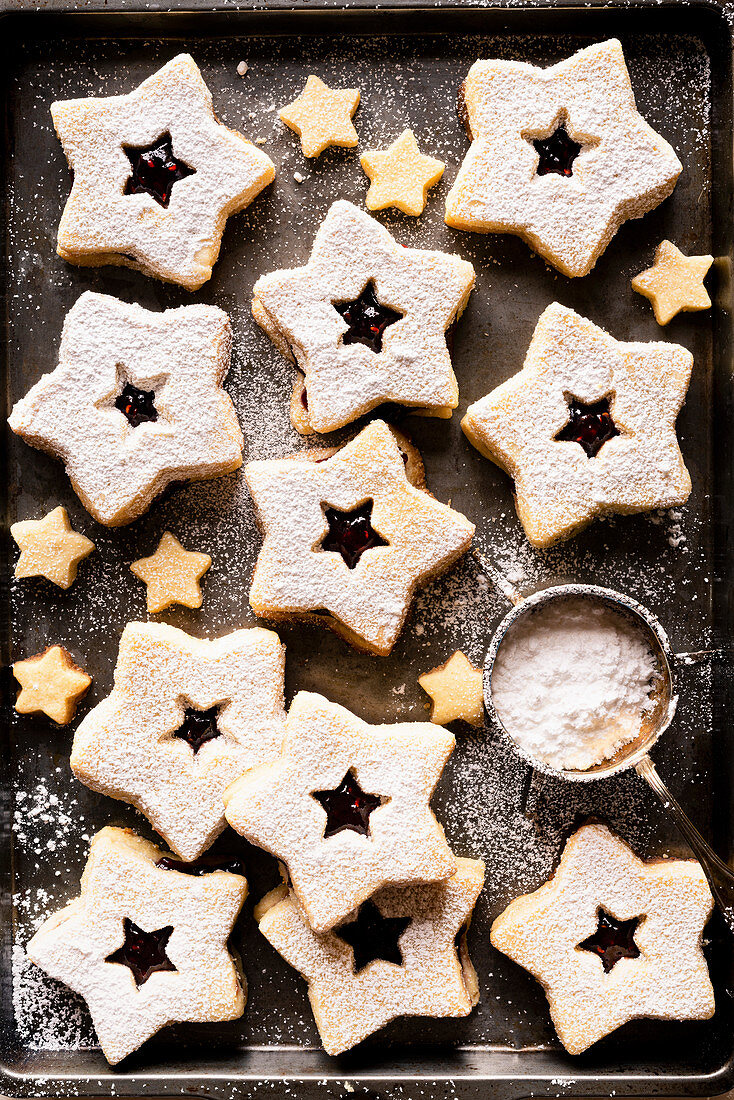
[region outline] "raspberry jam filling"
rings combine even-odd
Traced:
[[[539,155],[539,160],[536,170],[537,175],[557,174],[570,178],[573,174],[573,163],[581,151],[581,145],[572,139],[567,132],[565,125],[561,123],[549,137],[542,139],[535,139],[532,143]]]
[[[578,945],[579,949],[594,953],[601,959],[605,974],[609,973],[622,958],[634,959],[640,956],[640,951],[633,939],[641,918],[635,918],[625,921],[619,921],[601,907],[598,912],[598,924],[596,932]]]
[[[187,708],[184,713],[184,720],[179,729],[174,732],[173,736],[188,742],[195,756],[205,743],[219,736],[220,732],[217,725],[217,716],[220,708],[215,706],[207,710],[200,710],[193,708]]]
[[[132,171],[125,185],[125,195],[144,193],[149,195],[165,208],[169,205],[173,184],[178,181],[194,174],[196,170],[174,156],[172,148],[172,141],[170,133],[166,132],[150,147],[138,147],[122,146],[129,160]]]
[[[126,418],[133,429],[144,422],[155,422],[158,418],[158,413],[155,407],[155,391],[141,390],[128,382],[115,400],[114,405]]]
[[[372,528],[371,521],[373,501],[369,500],[352,511],[344,511],[331,507],[325,507],[324,512],[328,527],[328,531],[323,540],[321,546],[324,551],[340,553],[349,569],[354,569],[365,551],[372,548],[390,545]]]
[[[364,792],[350,769],[346,774],[338,787],[332,790],[312,791],[312,797],[321,804],[327,816],[324,839],[348,829],[362,835],[369,835],[370,830],[369,821],[371,813],[382,804],[382,799],[378,796]]]
[[[355,920],[343,925],[336,930],[336,935],[353,949],[355,975],[363,970],[370,962],[380,959],[399,965],[404,962],[398,941],[411,922],[411,917],[392,918],[383,916],[375,904],[368,900],[362,904]]]
[[[386,328],[400,320],[403,314],[381,304],[377,299],[374,281],[370,281],[356,300],[343,303],[334,303],[334,307],[347,323],[349,327],[342,337],[342,344],[362,343],[376,353],[381,352],[383,334]]]
[[[569,403],[569,423],[553,438],[557,441],[571,441],[580,444],[589,458],[595,457],[606,442],[620,434],[611,415],[608,398],[606,397],[592,404],[584,404],[572,398]]]
[[[141,986],[156,972],[167,971],[176,972],[177,968],[172,963],[168,957],[165,950],[173,930],[173,926],[169,926],[150,932],[146,932],[133,923],[129,918],[123,918],[124,943],[120,948],[108,956],[105,961],[126,966],[131,970],[137,987]]]
[[[167,856],[163,857],[156,862],[156,867],[166,870],[171,870],[199,877],[217,871],[223,871],[244,876],[247,874],[243,860],[235,856],[229,857],[225,855],[220,856],[210,855],[200,857],[192,862],[188,862]]]

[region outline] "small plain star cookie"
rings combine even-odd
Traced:
[[[568,840],[555,875],[535,892],[515,899],[495,921],[491,929],[491,944],[536,976],[544,988],[558,1037],[570,1054],[578,1054],[629,1020],[646,1016],[670,1020],[709,1019],[715,1011],[714,995],[701,945],[703,930],[714,904],[702,867],[696,861],[663,859],[642,863],[623,842],[601,824],[583,826]]]
[[[212,97],[192,57],[181,53],[129,94],[103,98],[88,98],[54,103],[50,111],[74,178],[58,230],[58,254],[68,262],[82,266],[123,265],[194,291],[209,279],[218,255],[227,217],[245,208],[274,177],[275,168],[265,153],[217,120],[213,110]]]
[[[333,204],[318,230],[307,266],[266,274],[254,285],[252,307],[254,317],[285,357],[296,363],[305,380],[305,412],[310,426],[318,432],[333,431],[368,412],[382,402],[390,401],[448,416],[458,403],[458,390],[445,335],[466,307],[475,279],[474,266],[454,255],[400,246],[382,225],[354,205],[341,199]]]
[[[713,262],[713,255],[685,256],[671,241],[663,240],[656,250],[654,265],[631,279],[632,288],[651,301],[656,321],[661,325],[665,325],[681,311],[699,311],[711,308],[711,301],[703,281]]]
[[[122,634],[112,693],[88,714],[75,733],[70,762],[75,777],[93,789],[137,807],[182,859],[195,860],[226,827],[222,792],[245,771],[278,756],[285,720],[283,693],[285,652],[276,633],[258,628],[238,630],[215,640],[197,639],[170,625],[157,623],[129,623]]]
[[[92,681],[90,676],[75,664],[68,651],[59,645],[53,645],[40,653],[12,664],[13,674],[21,687],[15,703],[15,710],[20,714],[32,714],[43,713],[60,725],[66,725],[73,719],[78,703],[87,691]]]
[[[76,579],[78,564],[95,550],[95,543],[72,528],[65,507],[58,506],[41,519],[19,521],[11,525],[10,532],[21,552],[15,567],[14,577],[21,579],[36,577],[44,577],[59,587],[67,590]]]
[[[249,602],[257,615],[278,621],[298,618],[324,622],[355,646],[383,655],[390,652],[404,624],[415,589],[444,571],[468,550],[475,528],[465,517],[410,483],[401,449],[385,422],[375,420],[350,442],[327,458],[317,454],[251,462],[244,471],[264,537],[253,575]]]
[[[445,166],[444,161],[421,154],[413,132],[407,128],[386,150],[368,150],[359,157],[362,168],[371,181],[365,202],[368,209],[374,211],[394,207],[409,215],[418,216],[424,211],[428,190],[437,184],[442,176]]]
[[[684,504],[690,494],[691,482],[676,436],[675,421],[685,400],[693,363],[691,353],[679,345],[659,342],[621,342],[571,310],[555,302],[543,312],[536,327],[522,370],[468,408],[461,426],[471,443],[486,457],[497,463],[514,478],[517,512],[530,543],[543,548],[578,532],[595,518],[612,513],[628,514]]]
[[[477,979],[466,948],[465,935],[457,949],[456,938],[468,924],[484,880],[484,865],[478,860],[458,859],[456,873],[443,883],[419,886],[382,888],[341,926],[321,936],[311,929],[294,893],[274,892],[272,905],[264,898],[259,911],[259,930],[285,959],[305,976],[315,1020],[326,1052],[332,1056],[344,1052],[398,1016],[462,1017],[469,1014],[480,998]]]
[[[309,158],[317,157],[329,146],[352,148],[358,144],[358,136],[352,120],[360,100],[360,89],[331,89],[317,76],[309,75],[304,89],[295,100],[279,111],[279,117],[283,123],[300,136],[303,155]]]
[[[178,604],[194,609],[201,608],[203,597],[199,582],[212,564],[212,558],[206,553],[185,550],[176,537],[169,531],[164,531],[154,555],[134,561],[130,566],[131,572],[147,585],[146,600],[148,613],[157,613],[174,604]]]
[[[630,218],[639,218],[657,206],[672,192],[682,167],[673,149],[638,113],[620,42],[613,38],[586,48],[546,70],[516,61],[480,60],[473,65],[460,91],[459,108],[472,143],[448,196],[445,220],[449,226],[467,231],[517,234],[560,271],[570,277],[587,275],[622,224]]]
[[[7,423],[26,442],[60,459],[82,503],[98,522],[112,527],[129,523],[147,510],[155,496],[173,481],[213,478],[237,469],[242,463],[243,436],[231,400],[221,386],[230,365],[231,329],[227,314],[214,306],[192,305],[155,313],[106,295],[86,291],[65,318],[57,369],[43,376],[14,407]]]
[[[78,896],[44,922],[26,946],[28,958],[56,980],[64,983],[86,1000],[103,1053],[109,1062],[115,1065],[162,1028],[174,1022],[211,1023],[239,1018],[244,1011],[246,986],[226,943],[248,892],[246,878],[223,870],[196,876],[160,866],[169,854],[127,829],[106,827],[93,837]]]
[[[472,665],[462,651],[456,651],[444,664],[419,677],[418,682],[423,689],[432,699],[431,721],[440,725],[460,719],[474,726],[481,726],[484,721],[483,686],[483,672]]]
[[[264,848],[286,864],[294,890],[314,931],[327,932],[382,886],[392,883],[430,882],[447,879],[456,872],[456,861],[428,803],[455,744],[452,734],[425,722],[370,726],[345,709],[315,693],[298,692],[288,714],[281,755],[276,761],[248,771],[225,792],[226,818],[230,825],[250,842]]]

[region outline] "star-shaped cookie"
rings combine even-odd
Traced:
[[[92,681],[90,676],[75,664],[69,653],[61,645],[53,645],[42,652],[24,660],[17,661],[12,665],[13,675],[21,687],[15,703],[15,710],[21,714],[43,713],[60,725],[67,725],[74,716],[78,702],[87,691]]]
[[[287,865],[293,888],[314,931],[327,932],[382,886],[392,883],[430,882],[447,879],[456,871],[456,862],[430,806],[431,796],[455,744],[452,734],[425,722],[375,726],[365,723],[349,711],[314,693],[298,692],[288,714],[280,758],[248,772],[225,792],[227,822],[250,842],[269,851]]]
[[[213,110],[212,97],[192,57],[181,53],[129,94],[55,102],[50,111],[74,178],[58,230],[58,254],[69,262],[84,266],[123,265],[194,291],[210,278],[228,216],[245,208],[274,177],[274,166],[265,153],[217,120]]]
[[[396,440],[384,422],[375,420],[349,443],[327,459],[300,457],[258,461],[247,464],[245,474],[265,538],[254,572],[249,601],[256,614],[276,620],[311,616],[318,611],[330,614],[317,616],[355,645],[380,654],[389,654],[402,628],[415,588],[444,571],[469,548],[475,527],[463,516],[408,481],[405,461]]]
[[[317,157],[329,146],[352,148],[358,144],[358,136],[352,120],[360,99],[360,89],[331,89],[317,76],[309,75],[303,91],[295,100],[279,111],[279,117],[283,123],[300,136],[303,155],[309,158]]]
[[[449,416],[458,403],[458,390],[445,333],[464,310],[475,281],[474,267],[455,255],[400,246],[382,225],[354,205],[341,199],[332,205],[317,233],[307,266],[274,272],[258,278],[253,291],[253,315],[284,355],[296,364],[305,377],[306,412],[312,429],[325,433],[352,421],[387,400]]]
[[[164,623],[129,623],[122,634],[112,693],[89,713],[76,731],[70,761],[75,777],[93,789],[136,806],[183,860],[195,860],[226,826],[221,793],[246,770],[276,758],[280,750],[285,717],[283,696],[284,650],[276,634],[260,628],[242,629],[214,640],[200,640]]]
[[[371,182],[365,201],[368,209],[378,211],[392,206],[409,215],[418,216],[424,211],[428,190],[439,182],[445,167],[444,161],[421,154],[413,132],[407,128],[386,150],[370,150],[363,153],[360,158],[361,166]]]
[[[62,460],[75,490],[93,518],[110,527],[129,523],[147,510],[154,497],[173,481],[213,478],[240,467],[243,439],[232,402],[221,386],[230,364],[231,330],[227,314],[215,307],[203,305],[186,306],[155,313],[106,295],[85,291],[65,318],[57,369],[43,376],[14,407],[7,423],[30,444]]]
[[[632,288],[651,301],[656,321],[661,325],[665,325],[681,311],[699,311],[711,308],[711,301],[703,281],[713,262],[713,255],[685,256],[671,241],[663,240],[657,248],[653,266],[634,277],[631,282]]]
[[[460,91],[460,110],[472,143],[446,201],[446,223],[461,230],[520,234],[535,251],[569,277],[587,275],[623,222],[651,211],[672,192],[682,167],[673,149],[638,113],[620,41],[612,39],[585,48],[558,64],[542,69],[518,61],[480,60],[473,65]]]
[[[130,564],[130,571],[147,586],[146,601],[148,613],[158,613],[175,603],[194,609],[201,607],[203,598],[199,582],[211,565],[212,560],[209,554],[186,550],[171,532],[164,531],[154,555],[137,560]]]
[[[311,929],[294,894],[275,898],[259,920],[259,929],[282,956],[306,978],[311,1005],[324,1048],[330,1056],[342,1053],[397,1016],[466,1017],[479,999],[478,982],[464,943],[457,952],[456,937],[469,921],[484,881],[484,865],[478,860],[458,859],[456,873],[445,882],[420,886],[383,888],[362,906],[354,921],[320,936]],[[385,953],[369,952],[371,933],[379,940],[377,947]],[[374,909],[366,926],[359,920],[367,907]],[[388,937],[391,945],[397,951],[384,951]]]
[[[459,719],[473,726],[481,726],[484,721],[483,686],[483,672],[472,665],[462,651],[456,651],[444,664],[419,677],[418,682],[432,700],[431,721],[441,725]]]
[[[197,877],[158,866],[168,854],[127,829],[106,827],[92,838],[88,861],[81,880],[80,895],[45,921],[26,946],[29,959],[56,980],[64,983],[86,1000],[103,1053],[110,1063],[115,1065],[162,1028],[174,1022],[214,1023],[241,1017],[245,1002],[245,985],[228,950],[227,940],[247,894],[247,882],[243,876],[220,870]]]
[[[522,370],[468,408],[461,427],[474,446],[514,477],[517,512],[531,544],[542,548],[576,533],[596,517],[611,513],[631,513],[680,505],[687,500],[692,484],[677,441],[675,422],[686,396],[692,367],[692,354],[678,344],[622,342],[571,310],[555,302],[543,312],[536,327]]]
[[[33,577],[44,577],[61,588],[68,589],[76,579],[78,564],[95,549],[95,543],[72,528],[65,507],[58,506],[41,519],[19,521],[11,525],[10,532],[21,552],[15,567],[15,577],[21,579]]]
[[[491,940],[494,946],[531,972],[544,985],[557,1035],[570,1054],[578,1054],[632,1018],[647,1017],[675,1020],[710,1018],[714,1012],[714,995],[701,945],[702,932],[714,905],[702,867],[695,861],[662,859],[644,863],[602,824],[582,826],[568,841],[554,876],[536,891],[515,899],[492,925]]]

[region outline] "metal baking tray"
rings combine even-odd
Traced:
[[[483,659],[493,627],[510,606],[493,577],[524,591],[567,578],[617,587],[660,615],[680,659],[678,717],[655,751],[656,762],[677,796],[726,859],[734,846],[731,707],[733,410],[731,386],[732,138],[732,52],[727,11],[713,3],[419,7],[273,3],[216,10],[205,0],[165,13],[134,0],[114,12],[101,0],[47,0],[31,10],[20,0],[6,0],[1,25],[4,113],[4,399],[11,403],[55,363],[63,316],[85,288],[158,309],[195,301],[217,303],[233,318],[235,349],[228,385],[246,433],[246,459],[288,453],[303,445],[287,421],[293,373],[250,317],[250,293],[259,273],[305,261],[316,225],[336,197],[362,203],[367,185],[354,151],[332,150],[308,163],[274,111],[295,95],[311,70],[338,85],[362,88],[357,124],[362,148],[389,141],[410,124],[423,150],[447,160],[446,174],[420,219],[380,215],[400,242],[457,251],[477,266],[477,286],[456,333],[454,356],[462,409],[519,368],[539,314],[554,299],[573,307],[622,339],[660,339],[649,304],[630,291],[629,278],[649,264],[657,242],[668,236],[686,251],[716,255],[712,312],[682,315],[664,331],[695,354],[694,380],[678,425],[694,488],[689,504],[678,512],[600,522],[566,545],[543,553],[529,549],[514,515],[509,480],[467,444],[458,424],[396,414],[423,451],[430,489],[477,521],[476,553],[422,593],[390,658],[371,658],[317,627],[281,626],[288,653],[287,692],[316,689],[371,721],[425,718],[425,699],[415,679],[461,646],[476,663]],[[546,879],[571,828],[590,814],[606,820],[643,855],[686,852],[641,781],[631,773],[591,785],[537,780],[490,734],[457,729],[457,746],[435,803],[456,852],[486,859],[487,883],[469,937],[483,992],[478,1010],[465,1020],[399,1020],[339,1060],[322,1054],[301,980],[257,933],[249,903],[235,933],[251,988],[245,1016],[229,1026],[173,1027],[113,1071],[98,1051],[83,1003],[23,961],[22,947],[41,919],[75,893],[90,834],[106,823],[128,824],[150,835],[147,823],[129,807],[91,792],[72,779],[67,763],[72,731],[12,712],[9,691],[2,723],[0,1092],[17,1097],[48,1095],[342,1096],[346,1092],[398,1100],[546,1095],[714,1095],[734,1085],[733,945],[714,918],[707,947],[719,1008],[708,1023],[632,1022],[579,1058],[569,1058],[554,1037],[543,994],[531,977],[489,946],[488,925],[509,900]],[[552,271],[516,237],[463,235],[443,225],[443,200],[467,147],[455,110],[457,88],[475,58],[500,55],[546,65],[609,35],[621,37],[640,109],[677,150],[685,168],[673,196],[647,217],[623,226],[589,277],[571,281]],[[230,219],[212,280],[195,296],[121,268],[75,269],[55,257],[55,234],[68,186],[68,172],[48,109],[56,98],[126,92],[180,50],[190,50],[203,71],[222,121],[264,142],[279,171],[275,183],[245,212]],[[174,488],[131,527],[110,531],[96,525],[77,501],[58,463],[4,434],[3,510],[9,521],[39,515],[60,502],[98,547],[67,594],[44,582],[13,583],[8,539],[3,543],[2,663],[30,655],[51,642],[64,643],[95,678],[81,715],[109,692],[120,632],[127,620],[145,617],[143,592],[126,567],[153,548],[165,527],[214,558],[201,611],[173,610],[164,618],[197,634],[212,635],[255,622],[246,599],[259,540],[242,475]],[[274,861],[250,849],[245,850],[253,900],[276,881]],[[243,847],[230,832],[217,845]]]

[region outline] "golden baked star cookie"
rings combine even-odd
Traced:
[[[644,863],[621,840],[600,824],[583,826],[569,838],[554,876],[537,890],[514,900],[492,925],[491,944],[536,976],[544,988],[558,1037],[570,1054],[578,1054],[629,1020],[645,1016],[670,1020],[709,1019],[715,1011],[714,994],[701,944],[703,930],[714,904],[702,867],[693,860],[662,859]]]
[[[14,677],[22,687],[15,703],[15,710],[21,714],[43,713],[60,725],[66,725],[72,720],[78,703],[88,689],[92,681],[90,676],[75,664],[68,651],[59,645],[53,645],[40,653],[24,660],[14,662],[12,666]]]
[[[456,651],[444,664],[419,677],[418,682],[423,689],[432,699],[431,722],[441,725],[460,719],[475,727],[484,723],[483,684],[483,672],[472,665],[462,651]]]
[[[170,531],[164,531],[154,555],[137,560],[130,564],[130,571],[147,586],[146,599],[148,613],[157,613],[174,604],[178,604],[194,609],[200,608],[204,599],[199,582],[213,562],[209,554],[193,551],[187,551]]]
[[[58,506],[41,519],[19,521],[11,525],[10,532],[21,552],[15,567],[15,577],[21,579],[33,577],[44,577],[61,588],[68,589],[76,579],[78,564],[95,550],[95,543],[72,528],[65,507]]]
[[[358,136],[352,120],[360,99],[360,89],[331,89],[317,76],[309,75],[304,89],[295,100],[279,111],[279,116],[282,122],[300,136],[303,155],[309,158],[317,157],[329,146],[352,148],[358,144]]]
[[[713,255],[685,256],[671,241],[663,240],[657,248],[653,266],[634,277],[631,281],[632,288],[651,301],[656,321],[661,325],[665,325],[681,311],[699,311],[711,308],[711,301],[703,281],[713,262]]]
[[[360,157],[361,166],[371,182],[365,201],[368,209],[375,211],[394,206],[407,215],[418,216],[424,211],[428,190],[439,182],[445,168],[444,161],[421,154],[413,132],[407,128],[386,150],[366,150]]]

